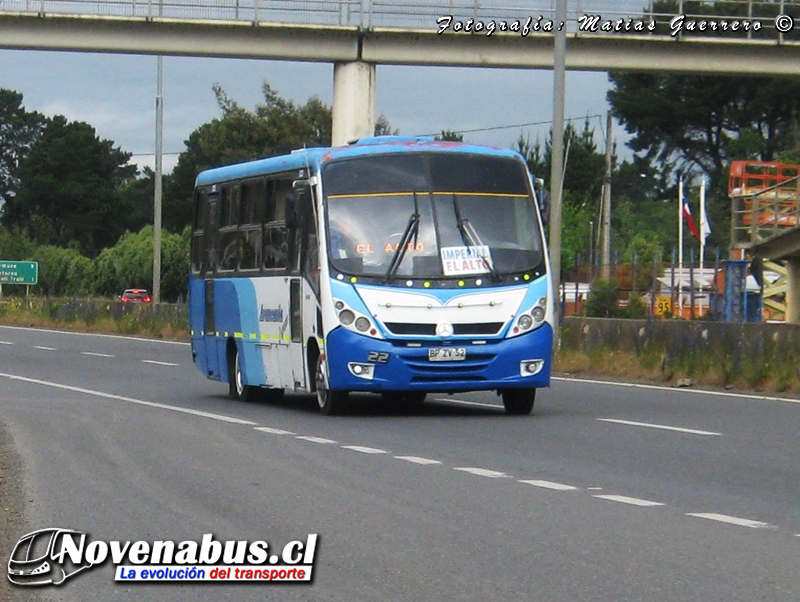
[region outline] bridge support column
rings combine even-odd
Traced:
[[[800,323],[800,257],[788,257],[786,268],[787,274],[786,306],[785,323]]]
[[[343,145],[353,140],[374,135],[375,105],[376,65],[361,61],[353,62],[338,62],[334,64],[334,79],[332,121],[332,142],[334,146]]]

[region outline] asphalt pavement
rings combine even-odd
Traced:
[[[6,432],[0,443],[5,527],[1,544],[3,575],[14,539],[42,528],[74,529],[99,542],[198,542],[209,534],[219,541],[268,541],[270,551],[318,535],[312,583],[142,583],[118,581],[112,561],[85,569],[54,588],[7,588],[12,600],[362,600],[723,601],[800,600],[800,464],[796,451],[799,404],[793,400],[558,378],[549,390],[540,390],[533,416],[507,416],[494,393],[432,395],[422,407],[384,406],[377,395],[356,395],[351,413],[342,417],[321,417],[311,396],[288,394],[280,403],[242,403],[226,399],[226,386],[205,379],[192,365],[188,345],[152,340],[0,327],[0,417]]]

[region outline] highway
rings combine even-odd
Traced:
[[[539,396],[533,416],[507,416],[495,394],[434,395],[420,408],[381,407],[377,396],[357,395],[351,413],[342,417],[321,417],[311,396],[287,395],[281,403],[231,401],[225,385],[206,380],[192,364],[188,344],[0,326],[0,417],[22,460],[21,481],[29,511],[18,535],[49,527],[75,529],[101,541],[196,541],[210,533],[218,540],[265,540],[272,549],[319,534],[311,584],[151,583],[115,582],[112,562],[86,569],[57,587],[12,589],[18,600],[99,601],[115,600],[504,601],[787,602],[800,600],[800,504],[799,403],[793,400],[556,378]],[[3,580],[10,550],[0,550]]]

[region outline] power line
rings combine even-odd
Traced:
[[[450,130],[455,133],[460,134],[473,133],[525,127],[544,125],[552,125],[553,121],[551,120],[544,120],[546,121],[530,122],[510,125],[494,126],[482,128],[459,130]],[[594,115],[589,115],[571,118],[566,118],[565,121],[569,122],[573,121],[593,119],[603,117],[599,114]],[[442,132],[438,132],[434,134],[425,134],[423,135],[434,136]]]

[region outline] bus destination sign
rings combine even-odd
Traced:
[[[34,285],[38,284],[38,262],[22,261],[8,261],[0,260],[0,284],[11,284]]]

